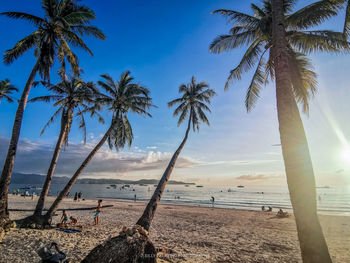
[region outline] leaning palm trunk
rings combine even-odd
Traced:
[[[283,0],[272,0],[273,20],[273,31],[274,45],[271,51],[274,60],[276,79],[276,85],[277,107],[280,135],[285,168],[292,206],[295,217],[303,262],[308,263],[316,263],[331,262],[327,246],[317,214],[316,190],[312,164],[305,133],[296,102],[292,90],[288,61],[288,45],[285,36],[283,9]]]
[[[12,131],[12,134],[8,150],[6,159],[4,165],[1,176],[0,185],[0,227],[3,221],[4,222],[9,220],[8,205],[8,189],[10,182],[15,157],[22,123],[23,116],[27,101],[29,93],[39,66],[39,59],[33,68],[24,88],[16,113]]]
[[[192,117],[192,112],[191,114],[188,123],[188,125],[185,136],[181,144],[172,157],[154,193],[142,215],[136,224],[142,226],[144,229],[149,230],[150,226],[155,214],[158,204],[159,203],[167,183],[169,179],[176,162],[178,157],[182,150],[187,140],[190,129]]]
[[[51,161],[47,174],[41,193],[37,203],[36,208],[34,213],[34,217],[41,216],[42,214],[43,209],[46,197],[48,194],[52,179],[56,166],[59,155],[67,132],[68,126],[69,118],[71,118],[71,111],[70,108],[67,112],[67,114],[62,116],[61,127],[60,132],[55,148]]]
[[[113,125],[111,125],[105,134],[100,141],[94,148],[83,162],[64,188],[59,194],[47,212],[45,216],[46,220],[50,220],[49,219],[53,213],[55,213],[60,203],[70,190],[80,175],[94,156],[96,154],[106,141],[113,129]]]

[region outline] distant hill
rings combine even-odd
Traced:
[[[13,184],[21,184],[38,185],[43,184],[46,176],[44,175],[34,174],[14,173],[13,173],[11,177],[11,179],[10,183]],[[67,177],[53,177],[52,183],[55,184],[65,184],[68,182],[69,178]]]
[[[150,185],[156,184],[160,181],[156,179],[143,179],[135,181],[130,180],[112,179],[96,179],[84,178],[82,179],[78,179],[76,183],[79,184],[152,184]],[[16,184],[39,185],[43,185],[46,175],[33,174],[13,173],[11,179],[11,184]],[[53,177],[52,184],[66,184],[70,178],[66,177],[59,177],[55,176],[57,177]],[[196,183],[189,183],[178,181],[169,181],[168,184],[179,185],[193,185]]]

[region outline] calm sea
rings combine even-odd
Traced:
[[[245,186],[243,189],[236,186],[209,186],[197,187],[194,185],[184,186],[186,185],[167,185],[166,189],[161,201],[163,203],[183,205],[206,206],[212,206],[211,197],[215,198],[214,206],[224,208],[235,208],[253,210],[260,210],[262,206],[271,206],[274,208],[282,208],[288,210],[292,210],[287,187],[275,186]],[[74,192],[83,192],[83,198],[90,199],[105,199],[134,200],[135,196],[138,201],[148,201],[156,187],[153,185],[140,186],[142,185],[132,185],[128,188],[122,188],[123,185],[118,185],[114,188],[109,185],[99,184],[75,184],[70,193],[70,197],[74,196]],[[332,186],[329,188],[317,188],[318,202],[318,209],[319,213],[328,214],[335,214],[350,215],[350,186]],[[50,191],[50,195],[56,195],[65,185],[53,184]],[[9,186],[11,190],[29,186],[25,185],[13,184]],[[28,190],[29,193],[35,192],[39,194],[40,190]]]

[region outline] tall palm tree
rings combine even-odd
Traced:
[[[8,102],[12,103],[14,98],[12,96],[13,92],[18,92],[18,89],[13,85],[11,83],[9,79],[5,79],[0,81],[0,103],[2,99],[6,99]]]
[[[212,112],[206,104],[210,104],[211,98],[216,95],[215,91],[209,88],[209,85],[205,82],[196,83],[196,78],[192,77],[191,81],[188,85],[182,84],[179,88],[179,93],[183,93],[182,97],[171,101],[168,104],[169,108],[179,103],[179,105],[175,110],[173,115],[177,116],[180,114],[178,122],[179,127],[188,115],[188,122],[185,136],[180,145],[172,157],[154,193],[142,215],[136,223],[149,231],[149,229],[158,205],[176,162],[187,140],[191,125],[194,132],[199,130],[200,121],[209,125],[209,122],[204,111]]]
[[[210,51],[216,53],[242,46],[249,45],[247,50],[238,66],[232,70],[226,84],[226,89],[233,80],[240,79],[243,72],[247,71],[257,64],[246,98],[246,105],[248,112],[254,106],[263,84],[266,84],[269,74],[272,79],[276,79],[277,108],[282,149],[289,190],[297,227],[301,251],[304,262],[332,262],[328,250],[317,215],[315,180],[307,142],[297,103],[303,104],[303,108],[307,111],[309,98],[316,88],[315,75],[310,68],[310,63],[304,55],[316,51],[337,52],[349,49],[349,43],[343,38],[342,33],[325,30],[306,30],[316,26],[330,17],[336,15],[334,4],[326,0],[311,4],[295,12],[292,12],[296,0],[264,0],[261,8],[253,4],[251,6],[254,12],[254,16],[231,10],[219,10],[213,11],[228,17],[229,21],[235,23],[228,35],[217,37],[210,46]],[[270,53],[267,62],[264,61],[264,55]]]
[[[8,220],[7,200],[8,188],[12,172],[24,111],[32,84],[38,71],[44,80],[50,80],[50,69],[54,62],[56,56],[64,69],[66,58],[75,74],[79,74],[79,70],[77,57],[70,48],[69,44],[83,49],[92,55],[90,50],[80,37],[84,35],[91,35],[100,39],[105,39],[104,35],[97,27],[90,25],[90,21],[95,18],[94,11],[83,5],[78,5],[76,0],[42,0],[42,7],[46,15],[42,18],[31,14],[19,12],[4,12],[0,14],[17,19],[23,19],[37,27],[32,33],[21,40],[11,49],[7,50],[4,55],[4,63],[8,65],[33,47],[36,62],[30,74],[22,93],[17,110],[13,126],[11,138],[7,155],[2,171],[0,183],[0,217],[4,222]]]
[[[131,125],[128,119],[128,111],[141,115],[151,116],[147,111],[152,105],[152,100],[149,95],[149,90],[141,85],[134,82],[134,79],[128,70],[121,75],[120,79],[116,82],[108,74],[101,75],[104,81],[98,81],[99,86],[107,93],[96,100],[95,108],[106,107],[108,111],[112,113],[112,118],[111,123],[105,134],[86,158],[81,165],[76,171],[70,180],[60,193],[51,206],[45,216],[47,221],[57,209],[60,203],[69,191],[80,175],[94,156],[104,144],[107,140],[110,149],[115,148],[117,151],[125,147],[126,142],[130,148],[133,138],[133,134]]]
[[[84,143],[86,142],[86,127],[83,112],[89,108],[99,94],[98,90],[92,82],[85,82],[80,78],[75,76],[70,79],[65,78],[57,84],[53,85],[47,82],[41,82],[54,94],[52,95],[41,96],[32,99],[28,102],[35,102],[39,101],[48,102],[54,102],[54,106],[58,107],[58,108],[43,128],[40,135],[42,135],[47,127],[61,114],[61,124],[60,131],[55,148],[41,193],[34,213],[34,217],[41,216],[43,209],[46,197],[48,193],[59,155],[62,145],[67,146],[70,132],[75,112],[77,112],[77,116],[79,120],[79,128],[83,129]],[[104,119],[100,118],[98,119],[102,121]]]

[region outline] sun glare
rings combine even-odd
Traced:
[[[347,164],[350,164],[350,147],[345,147],[342,151],[341,153],[341,157],[343,161]]]

